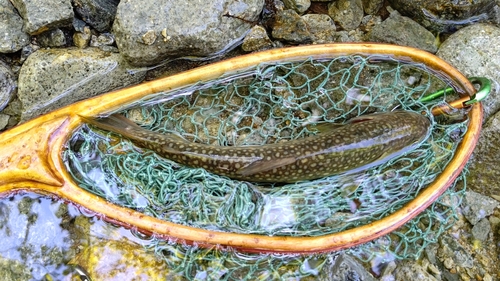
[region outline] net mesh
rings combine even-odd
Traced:
[[[338,175],[290,184],[266,184],[238,181],[209,173],[202,169],[182,166],[145,149],[136,147],[129,141],[115,134],[84,126],[75,132],[69,142],[63,156],[70,172],[79,186],[112,202],[170,222],[218,231],[287,236],[316,236],[339,232],[378,220],[396,211],[411,200],[440,174],[451,158],[467,127],[467,115],[457,111],[453,117],[432,118],[432,132],[428,139],[413,151],[368,170],[350,175]],[[327,123],[340,124],[354,117],[370,113],[399,109],[429,113],[432,107],[452,97],[444,97],[426,104],[419,101],[423,96],[450,86],[448,82],[422,64],[399,61],[390,57],[350,55],[327,60],[310,60],[259,65],[242,73],[166,93],[161,93],[119,111],[148,130],[164,133],[176,133],[191,141],[213,145],[232,146],[280,143],[318,133],[316,124]],[[303,257],[249,254],[179,245],[166,241],[156,241],[152,246],[175,271],[190,279],[195,279],[202,275],[224,280],[243,280],[258,276],[268,278],[295,278],[319,274],[321,268],[334,254]],[[394,233],[347,251],[368,262],[378,257],[409,258],[416,256],[455,220],[455,209],[466,185],[461,184],[460,188],[450,187],[443,196],[424,212]]]

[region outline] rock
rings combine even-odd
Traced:
[[[498,82],[500,79],[500,58],[497,53],[500,53],[500,28],[493,25],[485,24],[477,24],[462,29],[452,35],[443,42],[438,51],[437,55],[451,64],[468,77],[479,76],[483,76],[489,78],[492,82],[493,89],[490,94],[482,103],[484,107],[485,121],[494,113],[500,109],[500,88]]]
[[[80,32],[83,33],[84,31],[85,26],[86,28],[86,23],[83,21],[77,18],[74,18],[72,23],[73,27],[76,32]]]
[[[16,7],[24,21],[24,30],[32,35],[36,35],[54,28],[72,25],[71,24],[74,16],[73,9],[70,0],[11,0],[12,4]]]
[[[387,19],[380,24],[374,26],[368,36],[371,41],[389,43],[401,45],[404,45],[421,49],[434,53],[437,51],[437,46],[435,38],[433,34],[417,23],[409,18],[402,16],[398,12],[393,12]]]
[[[61,47],[65,45],[66,45],[66,39],[64,34],[62,30],[58,29],[54,29],[49,31],[41,33],[41,34],[37,36],[37,40],[41,47]]]
[[[305,12],[310,7],[311,3],[311,1],[309,0],[283,0],[284,4],[287,9],[292,9],[296,11],[297,13],[301,14]]]
[[[75,12],[87,23],[98,31],[101,32],[110,31],[113,21],[115,17],[119,0],[73,0],[73,4],[75,8]]]
[[[1,61],[0,62],[0,111],[4,109],[7,105],[14,95],[17,88],[16,80],[13,73],[8,65]]]
[[[2,276],[2,280],[5,281],[31,280],[34,280],[30,273],[30,269],[25,266],[24,263],[17,260],[11,260],[0,256],[0,276]]]
[[[281,39],[295,44],[302,43],[310,43],[312,40],[312,38],[307,25],[303,19],[293,10],[289,9],[290,10],[286,10],[278,12],[276,16],[276,20],[272,30],[272,36],[276,39]]]
[[[18,14],[14,7],[9,0],[0,0],[0,53],[9,53],[16,52],[29,43],[30,39],[29,35],[22,30],[23,24],[23,20]]]
[[[452,267],[455,265],[462,267],[471,268],[473,267],[473,259],[470,252],[465,249],[453,238],[445,234],[439,240],[441,247],[439,253],[440,257],[445,257],[444,263],[446,268],[448,268],[447,264],[450,262],[445,259],[450,258],[453,260]],[[412,278],[408,280],[413,280]]]
[[[156,1],[129,0],[120,2],[113,26],[113,31],[118,48],[123,56],[133,64],[142,66],[157,64],[166,59],[187,56],[208,57],[229,49],[241,41],[253,24],[251,22],[256,20],[263,8],[264,0],[218,0],[202,2],[190,1],[160,0]]]
[[[6,114],[0,113],[0,131],[4,130],[7,126],[9,123],[10,116]]]
[[[326,276],[330,276],[328,280],[335,281],[342,281],[346,280],[359,281],[375,281],[376,279],[368,272],[364,268],[358,261],[349,255],[342,253],[335,259],[334,263],[331,267],[326,269]]]
[[[362,0],[362,3],[364,11],[366,14],[373,15],[377,14],[379,11],[383,6],[384,0]]]
[[[83,30],[83,32],[75,32],[73,35],[73,42],[75,46],[82,49],[88,47],[92,36],[90,29],[88,26],[85,26]]]
[[[487,196],[478,193],[473,191],[466,191],[464,200],[462,204],[463,208],[463,213],[467,220],[473,225],[477,224],[480,220],[492,214],[495,208],[499,206],[499,202]],[[494,169],[485,169],[488,170],[496,170]]]
[[[114,44],[115,40],[114,41],[114,36],[110,33],[103,33],[98,36],[92,35],[91,39],[90,46],[96,47],[105,46],[109,46]]]
[[[328,15],[337,22],[344,30],[348,31],[356,29],[359,25],[364,15],[363,10],[362,0],[340,0],[333,2],[328,5]]]
[[[40,50],[30,55],[22,67],[19,76],[19,85],[18,96],[23,105],[23,112],[20,121],[24,121],[52,110],[72,103],[87,98],[119,88],[138,83],[145,77],[145,72],[130,73],[130,67],[119,54],[105,52],[97,48],[78,49],[73,47],[66,49],[60,49]]]
[[[335,33],[336,29],[335,25],[332,19],[328,15],[322,14],[308,14],[301,17],[307,25],[311,35],[313,43],[321,44],[322,43],[330,43],[335,41],[336,35]]]
[[[262,26],[256,25],[250,30],[250,31],[244,39],[242,45],[242,49],[247,52],[248,52],[267,49],[272,47],[272,42],[268,36],[266,31]]]
[[[396,280],[409,280],[430,281],[439,281],[429,273],[417,263],[415,263],[410,261],[404,260],[397,265],[399,266],[395,269],[394,274]]]
[[[491,226],[489,222],[486,218],[482,218],[478,223],[476,223],[472,229],[472,234],[474,238],[481,241],[485,241],[488,237],[488,233],[489,234],[491,230]]]

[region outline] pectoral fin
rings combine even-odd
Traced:
[[[287,165],[294,163],[297,159],[294,157],[289,157],[287,158],[283,158],[267,160],[260,160],[253,162],[247,166],[239,170],[237,173],[243,176],[247,176],[267,171]]]

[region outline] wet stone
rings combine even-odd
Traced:
[[[37,40],[41,47],[60,47],[66,45],[66,39],[64,34],[62,30],[58,29],[54,29],[46,32],[44,32],[37,36]]]
[[[416,280],[433,281],[437,281],[437,279],[419,264],[409,261],[405,260],[405,261],[400,262],[394,272],[395,280]]]
[[[488,24],[478,24],[463,28],[446,39],[441,45],[437,53],[438,56],[451,64],[455,67],[467,77],[488,77],[492,82],[492,90],[489,96],[481,102],[484,109],[484,120],[487,121],[489,117],[500,109],[500,91],[498,81],[500,81],[500,72],[498,71],[500,63],[500,56],[497,55],[500,53],[500,28],[496,26]]]
[[[440,241],[441,250],[439,254],[445,257],[450,257],[457,266],[469,268],[473,267],[473,260],[470,252],[466,251],[456,240],[448,235],[444,235],[444,236],[440,238],[439,243]],[[446,259],[445,261],[445,267],[446,265]]]
[[[24,20],[24,30],[32,35],[36,35],[54,28],[66,26],[70,26],[74,18],[73,8],[70,0],[11,0],[11,1],[18,11],[21,16]]]
[[[18,14],[14,7],[9,0],[0,0],[0,53],[10,53],[15,52],[19,50],[30,42],[30,36],[22,30],[23,26],[23,20]]]
[[[481,220],[486,217],[492,214],[495,208],[499,206],[499,202],[487,196],[478,193],[473,191],[467,191],[464,200],[462,204],[463,208],[462,212],[468,221],[473,225],[477,224]]]
[[[167,0],[153,1],[132,0],[120,2],[112,29],[115,36],[116,43],[121,54],[133,64],[142,66],[158,64],[167,59],[187,56],[204,57],[209,57],[236,47],[253,25],[253,21],[257,20],[264,4],[264,0],[233,1],[227,0],[206,1],[201,4],[197,1],[181,1]],[[165,16],[167,12],[169,16]]]
[[[17,88],[16,81],[13,73],[8,65],[1,61],[0,62],[0,111],[4,109],[7,105],[14,95]]]
[[[311,3],[311,1],[309,0],[283,0],[284,4],[287,9],[292,9],[296,11],[297,13],[301,14],[305,12],[310,7]]]
[[[393,44],[403,45],[425,50],[434,54],[437,50],[436,41],[434,35],[416,22],[407,17],[402,16],[396,12],[392,12],[386,20],[379,24],[374,26],[369,34],[369,40],[376,42],[392,43]]]
[[[62,49],[39,50],[31,55],[22,66],[19,76],[19,85],[18,96],[23,105],[22,122],[34,117],[77,101],[129,85],[139,83],[145,76],[145,72],[131,72],[130,67],[119,54],[105,52],[97,48],[89,48],[84,49],[70,48]]]
[[[328,15],[322,14],[308,14],[301,17],[306,23],[310,31],[313,42],[318,44],[325,43],[330,43],[335,41],[336,35],[336,28],[334,23],[332,19]]]
[[[101,32],[110,31],[116,12],[119,0],[73,0],[73,4],[75,8],[75,12],[87,23],[98,31]]]
[[[472,229],[472,234],[474,238],[481,241],[485,241],[488,237],[489,234],[491,230],[491,226],[489,222],[486,218],[482,218],[478,223],[476,223]]]
[[[243,50],[248,52],[267,49],[272,47],[272,42],[268,36],[266,31],[262,26],[256,25],[250,30],[250,31],[244,39],[242,44],[242,48]]]
[[[278,12],[276,16],[276,20],[272,30],[272,35],[275,39],[279,39],[287,41],[291,43],[310,43],[312,40],[312,38],[307,25],[303,19],[293,10],[289,9],[290,10],[286,10]]]
[[[328,12],[329,16],[339,23],[340,26],[347,31],[353,30],[357,28],[361,22],[364,15],[363,9],[362,0],[341,0],[330,3],[328,7]]]

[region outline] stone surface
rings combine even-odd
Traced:
[[[9,122],[10,116],[6,114],[0,113],[0,131],[1,131],[6,128]]]
[[[268,36],[266,31],[262,26],[256,25],[250,30],[250,31],[244,39],[242,44],[242,48],[243,50],[248,52],[266,49],[272,47],[272,42]]]
[[[348,31],[356,29],[359,25],[364,15],[363,10],[362,0],[338,0],[330,3],[328,7],[328,12],[329,16],[337,22],[344,30]]]
[[[439,253],[441,257],[444,256],[452,259],[452,266],[457,265],[457,266],[471,268],[473,265],[473,260],[470,252],[460,245],[456,239],[446,234],[438,240],[441,247]],[[446,260],[445,263],[446,265]]]
[[[467,220],[473,225],[477,224],[480,220],[492,214],[495,208],[499,207],[499,202],[487,196],[478,193],[473,191],[467,191],[463,203],[463,210],[462,211]],[[473,183],[469,184],[468,182],[468,186],[474,185]],[[496,170],[494,169],[484,169],[487,170]]]
[[[366,14],[373,15],[379,12],[379,11],[383,6],[384,0],[362,0],[362,3],[364,11]]]
[[[489,96],[482,102],[485,116],[484,121],[488,120],[489,117],[500,109],[500,88],[498,82],[500,79],[500,56],[497,55],[500,53],[500,28],[493,25],[485,24],[477,24],[462,29],[452,35],[443,42],[438,50],[437,55],[451,64],[468,77],[478,77],[482,76],[491,79],[493,88]]]
[[[116,12],[119,0],[73,0],[73,4],[75,8],[75,12],[87,23],[98,31],[101,32],[110,31]]]
[[[66,39],[64,34],[62,30],[58,29],[54,29],[49,31],[41,33],[41,34],[37,36],[37,42],[43,47],[61,47],[65,45],[66,45]]]
[[[129,72],[130,67],[119,54],[105,52],[96,48],[79,49],[75,48],[61,49],[40,50],[30,55],[22,67],[19,76],[19,87],[18,96],[23,105],[22,122],[34,117],[77,101],[129,85],[139,83],[145,77],[145,72]]]
[[[346,280],[359,281],[375,281],[376,279],[368,272],[365,269],[356,259],[342,252],[335,260],[333,266],[332,266],[325,271],[327,271],[326,276],[329,276],[329,280],[334,281],[342,281]]]
[[[402,16],[396,12],[392,12],[388,18],[381,23],[373,27],[369,35],[369,40],[379,42],[389,43],[413,47],[425,50],[434,53],[437,51],[437,44],[434,35],[416,22],[407,17]]]
[[[29,35],[22,30],[23,26],[23,20],[18,14],[14,7],[9,0],[0,0],[0,53],[10,53],[15,52],[19,50],[24,46],[28,44],[30,40]]]
[[[264,0],[219,0],[203,2],[166,0],[156,1],[126,0],[119,3],[113,27],[113,31],[120,53],[134,65],[150,65],[157,64],[167,59],[187,56],[208,57],[224,51],[234,46],[241,41],[261,12],[264,4]]]
[[[54,28],[72,25],[71,24],[74,16],[73,8],[70,0],[11,0],[11,1],[18,11],[21,16],[24,20],[24,31],[25,31],[32,35],[36,35]]]
[[[309,0],[283,0],[284,4],[287,9],[292,9],[296,11],[297,13],[301,14],[305,12],[310,7],[311,3],[311,1]]]
[[[289,10],[279,11],[276,16],[276,20],[272,30],[272,35],[275,39],[279,39],[287,41],[291,43],[310,43],[312,40],[312,38],[307,25],[305,22],[294,10],[288,9]]]
[[[472,229],[472,234],[474,238],[480,240],[480,241],[484,241],[488,238],[488,234],[489,234],[491,230],[491,226],[488,220],[489,219],[483,218],[477,223],[476,223]]]
[[[1,61],[0,62],[0,111],[4,109],[7,105],[14,95],[17,88],[17,84],[13,73],[8,65]]]
[[[439,281],[436,278],[420,265],[416,263],[406,260],[399,263],[397,268],[394,271],[395,280],[406,280]]]
[[[75,32],[73,35],[73,42],[75,46],[82,49],[88,47],[92,36],[90,28],[87,26],[86,25],[83,29],[83,32]]]
[[[322,43],[331,43],[335,41],[336,35],[336,28],[334,23],[332,19],[328,15],[322,14],[308,14],[301,17],[307,25],[311,35],[313,43],[321,44]]]

